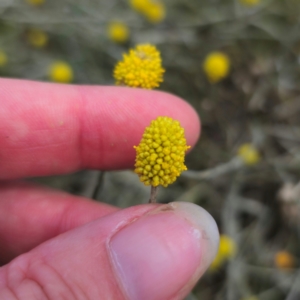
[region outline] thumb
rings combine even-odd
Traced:
[[[212,217],[203,209],[191,203],[176,202],[165,205],[145,205],[137,206],[113,213],[83,226],[69,231],[45,242],[31,251],[18,257],[8,264],[0,269],[0,299],[71,299],[160,300],[183,299],[211,263],[218,249],[219,236],[216,224]]]

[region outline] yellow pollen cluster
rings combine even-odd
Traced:
[[[123,54],[123,60],[119,62],[116,66],[114,70],[114,76],[117,85],[126,85],[132,87],[138,87],[148,89],[152,89],[158,87],[163,80],[163,74],[165,70],[162,67],[162,62],[159,51],[157,50],[155,46],[148,44],[141,44],[130,50],[128,54]]]
[[[60,61],[58,61],[50,66],[49,72],[49,76],[52,81],[62,83],[68,83],[72,81],[73,79],[73,71],[70,65],[64,62]]]
[[[27,37],[28,43],[37,48],[42,48],[47,45],[48,41],[48,36],[46,33],[39,29],[30,29],[27,34]]]
[[[119,22],[113,21],[115,22],[110,22],[108,25],[108,35],[111,40],[118,43],[123,43],[127,41],[129,37],[129,30],[126,24]]]
[[[184,165],[185,153],[190,147],[186,145],[186,140],[184,135],[184,131],[179,122],[169,117],[159,117],[152,121],[150,125],[146,128],[141,141],[139,145],[134,147],[137,153],[134,171],[140,176],[140,180],[146,185],[151,185],[155,187],[161,185],[165,187],[174,182],[181,172],[187,170],[186,166]]]
[[[204,71],[205,72],[208,79],[211,83],[217,83],[228,75],[230,67],[230,62],[228,56],[221,52],[211,52],[206,58],[203,65]]]
[[[130,4],[132,8],[141,14],[145,16],[148,20],[149,21],[153,23],[158,23],[162,21],[165,17],[165,7],[163,3],[157,0],[130,0]]]

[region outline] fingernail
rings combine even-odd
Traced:
[[[145,216],[123,228],[112,237],[108,247],[111,253],[113,267],[119,280],[121,289],[129,300],[155,300],[168,299],[179,294],[183,295],[199,278],[211,263],[218,249],[219,235],[215,221],[205,210],[195,204],[179,202],[161,206]]]

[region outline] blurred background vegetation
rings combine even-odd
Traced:
[[[112,73],[116,63],[128,49],[139,43],[152,43],[160,50],[166,72],[163,83],[159,89],[173,93],[185,99],[197,110],[202,121],[202,136],[195,148],[187,157],[188,171],[183,174],[175,184],[159,191],[159,201],[164,203],[175,200],[195,202],[208,210],[216,220],[222,235],[220,250],[215,262],[187,299],[266,300],[300,300],[300,223],[300,4],[299,0],[168,0],[109,0],[0,0],[0,76],[31,79],[35,80],[110,85],[114,84]],[[137,176],[130,171],[102,173],[98,171],[82,171],[75,174],[35,179],[39,182],[80,195],[97,198],[122,208],[148,201],[149,190],[140,183]],[[212,62],[210,67],[204,68],[207,57],[216,51],[226,59]],[[213,81],[210,72],[217,72],[217,79]]]

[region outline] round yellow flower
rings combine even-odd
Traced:
[[[144,8],[143,12],[146,17],[150,22],[154,23],[158,23],[162,21],[165,17],[165,8],[163,4],[164,3],[156,2],[151,2]]]
[[[135,171],[139,176],[141,181],[146,185],[151,185],[155,187],[161,185],[165,187],[174,182],[181,172],[188,169],[184,166],[185,153],[190,147],[186,145],[186,140],[184,135],[184,131],[179,122],[169,117],[159,117],[152,121],[150,125],[146,128],[141,141],[138,146],[134,146],[136,153]]]
[[[137,46],[129,51],[129,54],[123,54],[123,60],[119,62],[116,66],[114,70],[114,76],[117,85],[126,85],[132,87],[139,87],[147,89],[157,88],[163,80],[163,76],[164,70],[161,65],[162,62],[159,51],[157,50],[155,46],[148,44],[143,44]]]
[[[230,61],[228,57],[228,56],[221,52],[211,52],[206,58],[203,65],[204,71],[206,74],[208,78],[211,83],[215,83],[218,82],[227,76],[229,72],[230,66]]]
[[[249,6],[254,6],[258,4],[259,4],[260,0],[239,0],[241,3]]]
[[[129,37],[129,30],[126,24],[125,24],[121,22],[110,22],[108,26],[108,35],[111,40],[118,43],[123,43],[127,41]]]
[[[236,252],[237,252],[236,245],[233,239],[226,235],[221,235],[220,238],[219,249],[217,254],[215,258],[210,267],[211,270],[215,270],[219,268],[229,259],[235,256]]]
[[[50,66],[49,75],[50,79],[55,82],[64,83],[68,83],[72,81],[73,79],[73,71],[70,65],[64,62],[60,61],[56,62]]]
[[[46,33],[39,29],[30,29],[27,34],[27,39],[30,45],[31,45],[38,48],[42,48],[46,46],[48,42],[48,36]]]
[[[44,0],[26,0],[28,4],[35,5],[33,6],[38,6],[44,3],[46,1]]]
[[[238,150],[238,155],[243,161],[246,165],[253,165],[259,162],[261,158],[261,157],[258,151],[253,145],[247,143],[242,145],[241,145]]]
[[[7,63],[8,62],[8,58],[5,52],[1,50],[0,51],[0,67],[4,67]]]
[[[290,269],[294,267],[295,265],[295,259],[293,255],[286,251],[280,251],[276,253],[275,258],[274,257],[276,267],[280,269]]]

